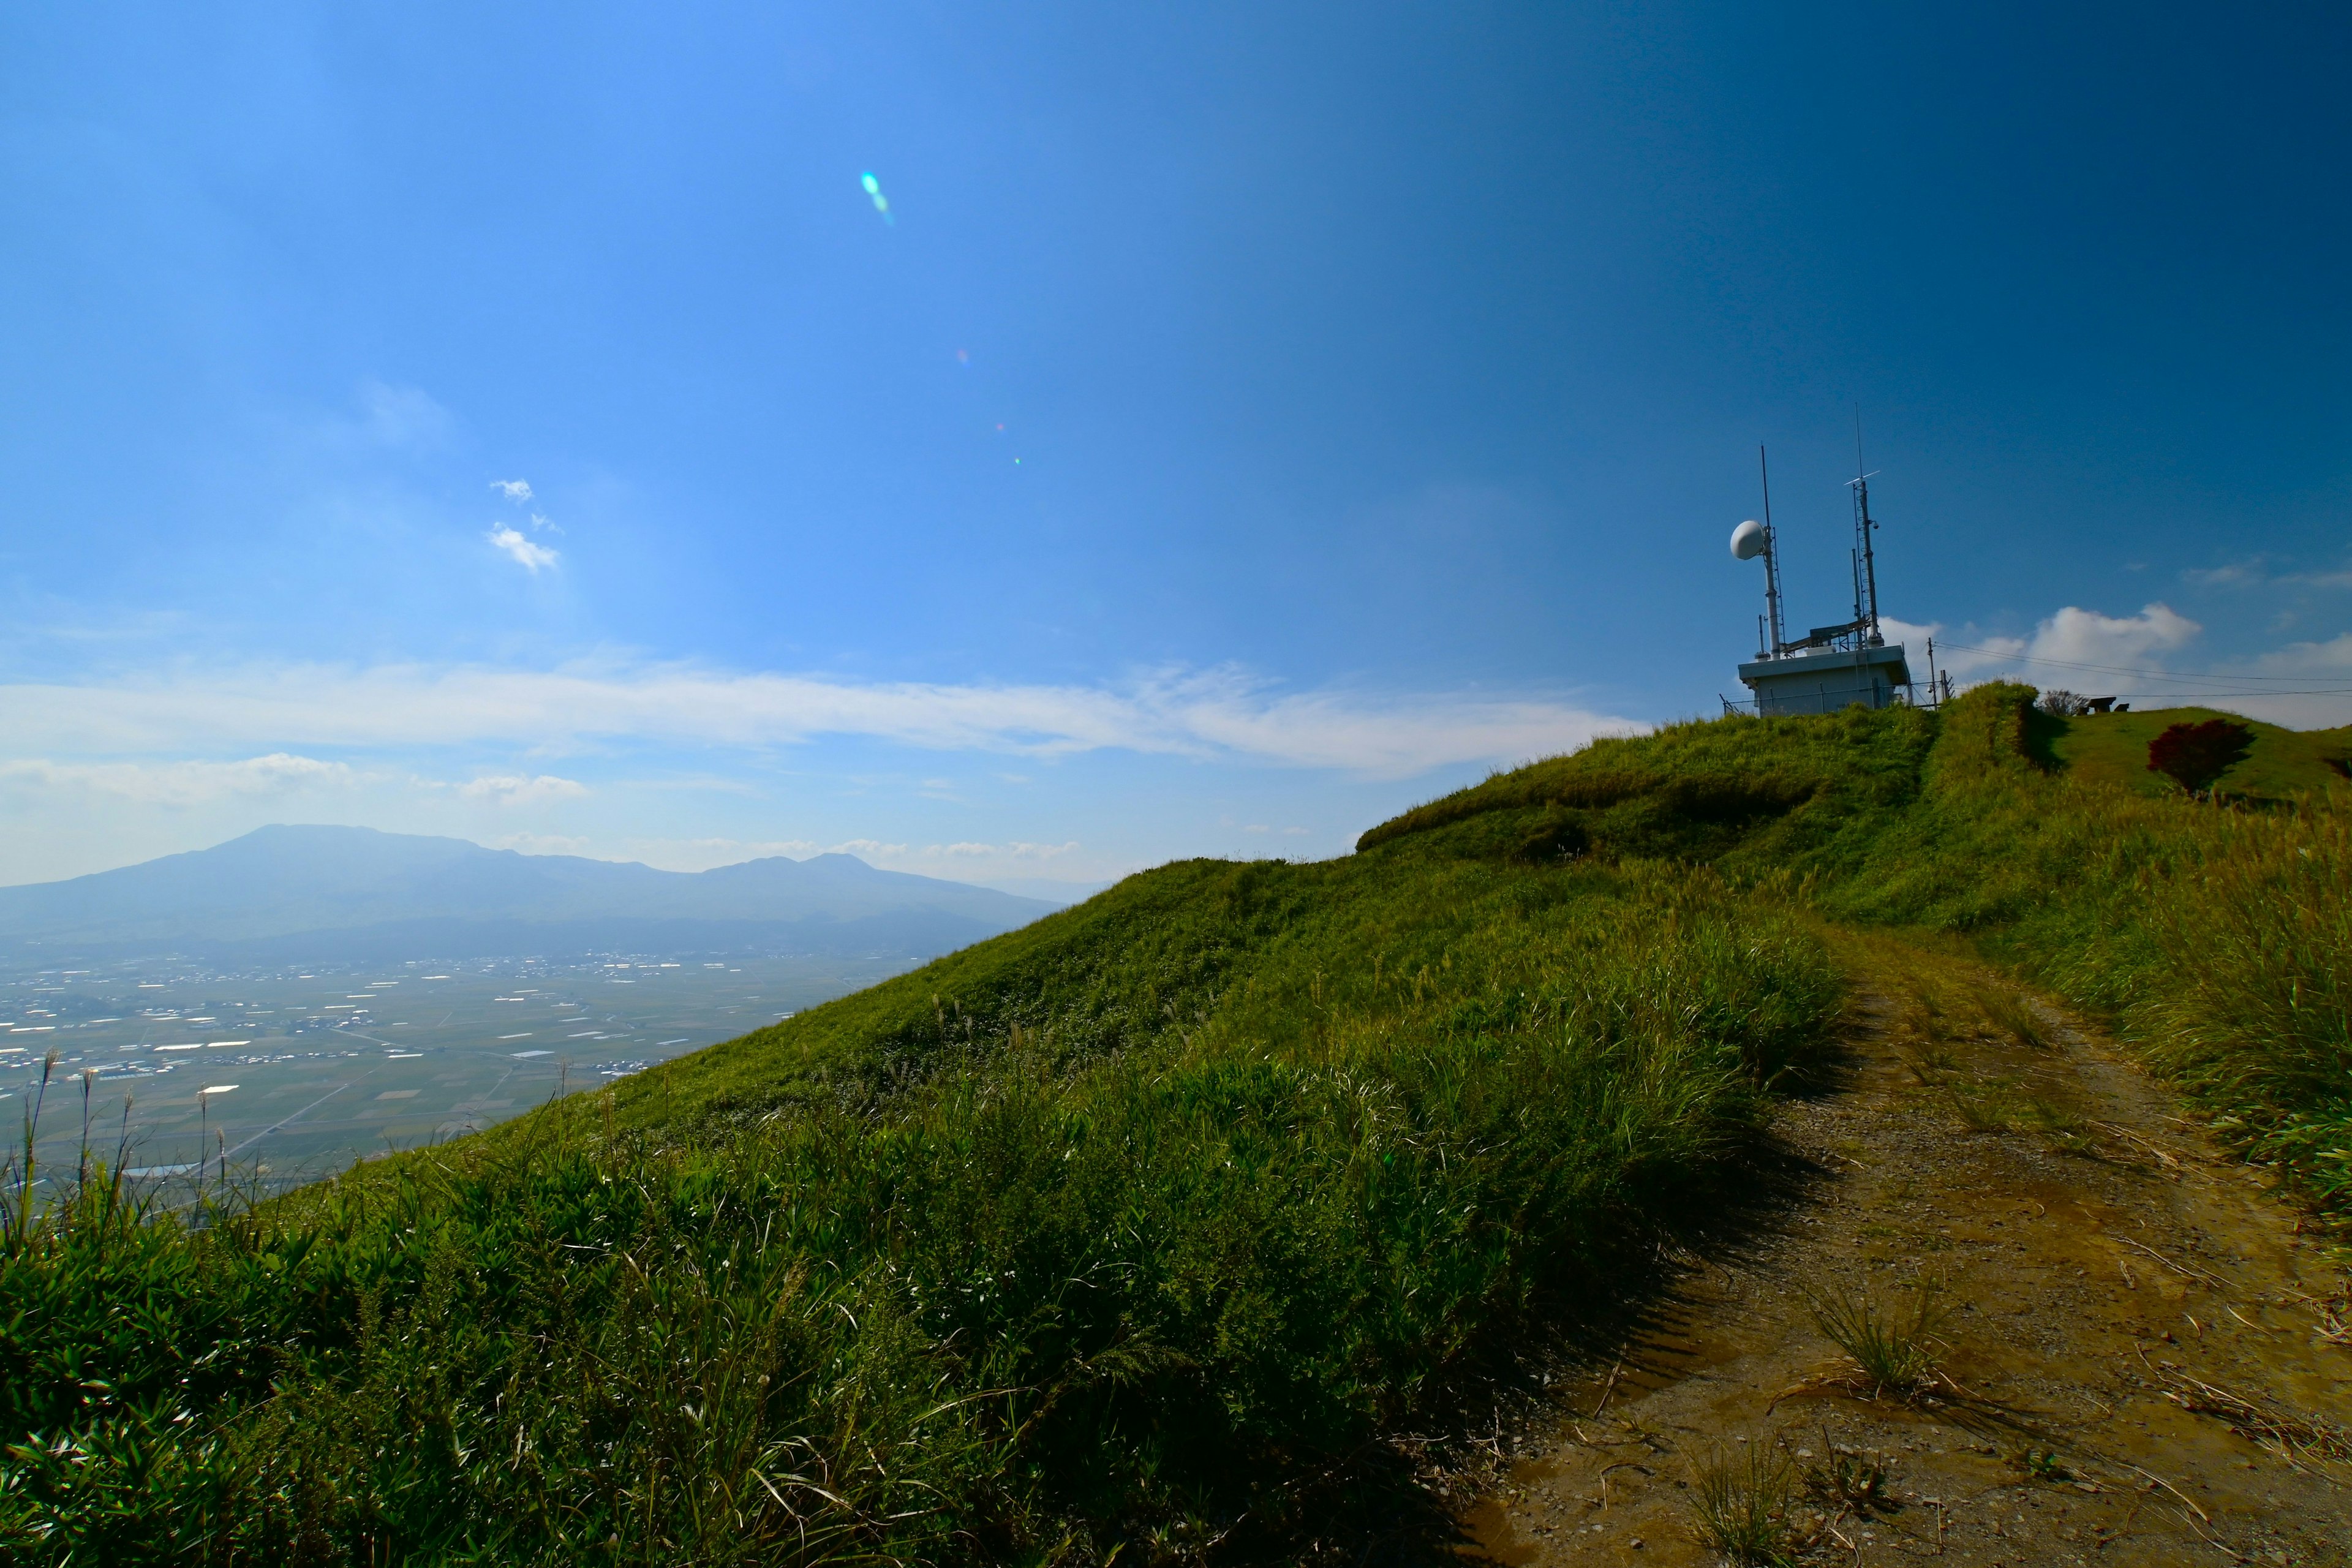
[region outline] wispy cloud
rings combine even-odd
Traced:
[[[2344,568],[2309,572],[2272,572],[2268,557],[2259,555],[2213,567],[2182,571],[2183,580],[2196,586],[2255,586],[2337,588],[2352,587],[2352,570]]]
[[[2248,671],[2261,679],[2252,685],[2279,688],[2274,694],[2232,700],[2228,706],[2255,717],[2294,727],[2324,727],[2344,723],[2352,706],[2345,689],[2352,687],[2352,631],[2326,640],[2296,642],[2256,659]]]
[[[369,442],[387,447],[412,448],[436,447],[446,440],[456,425],[450,412],[420,388],[388,384],[372,380],[362,383],[358,392],[362,414],[360,431]]]
[[[908,845],[901,843],[893,844],[869,838],[856,838],[828,847],[823,853],[846,853],[867,858],[894,858],[907,854]]]
[[[501,836],[492,841],[489,847],[512,850],[524,855],[571,856],[587,856],[593,841],[583,837],[571,837],[526,832],[519,832]]]
[[[753,840],[728,837],[704,837],[689,839],[664,838],[638,838],[625,842],[625,857],[663,869],[693,871],[780,856],[798,859],[822,852],[823,845],[808,839]]]
[[[348,764],[279,752],[233,762],[184,761],[163,763],[61,763],[37,758],[0,762],[0,784],[46,790],[92,792],[150,805],[192,806],[234,798],[280,795],[305,789],[350,787],[359,777]]]
[[[2352,677],[2352,631],[2323,642],[2299,642],[2261,657],[2253,668],[2262,674],[2289,677],[2329,678],[2340,681]]]
[[[863,837],[830,844],[804,838],[759,840],[726,837],[627,839],[604,848],[589,838],[517,831],[490,841],[496,846],[530,854],[578,854],[607,858],[631,858],[665,869],[696,871],[780,856],[802,860],[821,854],[850,854],[879,867],[963,880],[989,873],[1006,874],[1078,854],[1082,847],[1076,839],[1055,845],[1014,840],[1000,843],[963,841],[917,846]]]
[[[527,480],[518,479],[492,479],[488,487],[502,495],[508,501],[520,507],[529,507],[535,499],[533,489]],[[533,507],[527,513],[529,525],[534,531],[545,531],[562,534],[564,530]],[[503,543],[494,533],[493,541]]]
[[[1634,732],[1641,724],[1548,700],[1335,689],[1288,694],[1235,669],[1161,671],[1115,686],[855,683],[806,676],[727,673],[683,666],[579,666],[544,672],[399,665],[356,669],[313,666],[253,666],[91,684],[0,686],[0,727],[24,747],[69,754],[155,754],[232,745],[366,747],[498,742],[546,749],[619,740],[770,747],[833,735],[870,737],[929,750],[1063,756],[1109,749],[1342,770],[1371,777],[1403,777],[1452,763],[1537,757],[1570,750],[1600,734]]]
[[[501,525],[491,530],[486,536],[489,542],[535,575],[542,569],[553,569],[561,559],[557,551],[540,544],[511,526]]]
[[[579,782],[551,775],[501,774],[478,777],[457,787],[460,797],[509,806],[542,804],[550,801],[584,797],[590,790]]]

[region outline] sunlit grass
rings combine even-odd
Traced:
[[[226,1190],[144,1192],[100,1169],[44,1210],[20,1183],[0,1268],[0,1316],[8,1321],[0,1554],[13,1561],[193,1561],[687,1563],[1002,1560],[1245,1533],[1274,1541],[1366,1444],[1518,1354],[1562,1304],[1603,1289],[1615,1250],[1707,1193],[1761,1116],[1766,1085],[1810,1059],[1842,1004],[1834,971],[1801,921],[1748,905],[1706,873],[1659,868],[1563,872],[1370,858],[1327,866],[1189,864],[1138,879],[1120,894],[629,1084],[257,1205]]]
[[[1718,1449],[1696,1464],[1689,1494],[1701,1542],[1739,1568],[1786,1568],[1796,1562],[1796,1543],[1789,1515],[1796,1478],[1792,1463],[1772,1444],[1750,1441],[1727,1455]]]
[[[21,1154],[0,1190],[0,1559],[30,1563],[724,1563],[1138,1561],[1196,1553],[1205,1541],[1276,1558],[1390,1434],[1422,1427],[1564,1323],[1680,1215],[1715,1208],[1777,1085],[1810,1081],[1843,1009],[1832,921],[1945,933],[2126,1033],[2229,1131],[2339,1208],[2352,1202],[2352,1047],[2347,1018],[2352,847],[2342,792],[2260,811],[2084,786],[2035,766],[2024,688],[1987,688],[1946,709],[1680,725],[1507,774],[1384,824],[1349,860],[1307,865],[1183,862],[894,981],[446,1148],[413,1152],[263,1204],[226,1171],[157,1190],[123,1182],[120,1152],[37,1173]],[[2046,1048],[2053,1026],[2029,1000],[1953,978],[1891,1027],[1961,1117],[2082,1144],[2074,1113],[2009,1081],[1960,1081],[1981,1042]],[[1866,1388],[1910,1398],[1935,1385],[1935,1300],[1926,1289],[1904,1302],[1824,1297],[1816,1316]],[[1759,1451],[1699,1489],[1722,1552],[1785,1552],[1788,1475]]]
[[[1832,1286],[1809,1297],[1808,1305],[1816,1326],[1850,1360],[1850,1381],[1874,1396],[1885,1393],[1908,1401],[1940,1385],[1934,1336],[1947,1314],[1936,1282],[1922,1279],[1904,1300],[1891,1300]]]

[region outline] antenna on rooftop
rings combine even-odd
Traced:
[[[1778,569],[1777,536],[1771,522],[1769,486],[1769,468],[1765,446],[1759,443],[1759,477],[1762,491],[1768,596],[1772,653],[1777,657],[1786,645]]]
[[[1778,572],[1776,541],[1770,520],[1768,465],[1765,447],[1759,445],[1759,475],[1762,484],[1764,521],[1748,520],[1735,529],[1729,546],[1736,559],[1748,560],[1762,556],[1765,562],[1768,613],[1759,626],[1759,658],[1777,658],[1786,647]]]
[[[1812,627],[1803,638],[1791,642],[1785,633],[1776,533],[1770,511],[1769,462],[1765,447],[1759,447],[1759,469],[1764,506],[1762,521],[1741,521],[1730,538],[1731,553],[1741,562],[1762,557],[1766,567],[1767,614],[1759,618],[1759,647],[1754,661],[1739,665],[1739,679],[1756,694],[1745,706],[1760,717],[1832,713],[1853,704],[1876,710],[1908,700],[1914,688],[1903,646],[1886,644],[1882,632],[1875,578],[1874,531],[1879,526],[1869,511],[1867,482],[1872,476],[1864,460],[1860,412],[1856,410],[1857,475],[1849,484],[1853,491],[1855,539],[1851,561],[1854,618],[1840,625]],[[1736,707],[1725,700],[1727,715]]]
[[[1854,493],[1856,546],[1853,553],[1855,598],[1854,627],[1864,647],[1883,647],[1876,595],[1872,532],[1878,526],[1868,513],[1867,474],[1864,460],[1861,415],[1857,405],[1855,415],[1857,458],[1857,478],[1850,485]]]

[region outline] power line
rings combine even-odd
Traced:
[[[2190,699],[2263,697],[2294,695],[2352,695],[2352,688],[2281,689],[2273,688],[2255,690],[2227,691],[2198,690],[2180,692],[2130,692],[2118,694],[2119,699],[2134,700]]]
[[[1979,653],[2011,661],[2048,665],[2055,667],[2168,680],[2232,681],[2282,681],[2310,678],[2306,676],[2265,677],[2249,674],[2202,675],[2173,671],[2145,669],[2060,660],[2006,650],[1940,642],[1941,647]]]

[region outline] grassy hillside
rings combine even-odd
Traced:
[[[1397,853],[1317,866],[1190,862],[1136,878],[1083,907],[753,1036],[451,1147],[389,1162],[195,1231],[139,1220],[103,1180],[59,1212],[16,1222],[0,1254],[0,1321],[7,1323],[0,1539],[18,1561],[561,1562],[1102,1561],[1286,1552],[1368,1474],[1380,1443],[1544,1342],[1537,1323],[1608,1289],[1615,1260],[1724,1179],[1771,1082],[1818,1050],[1839,995],[1832,969],[1799,921],[1742,901],[1698,870],[1508,865]]]
[[[1400,1432],[1429,1430],[1598,1302],[1681,1216],[1720,1207],[1773,1086],[1819,1059],[1839,1004],[1834,922],[1948,931],[2113,1017],[2241,1137],[2338,1212],[2352,1205],[2350,822],[2344,789],[2258,808],[2158,795],[2098,775],[2098,721],[2050,729],[2022,687],[1990,687],[1943,710],[1692,723],[1500,775],[1379,826],[1340,862],[1176,864],[878,987],[480,1135],[247,1208],[214,1190],[194,1217],[158,1215],[100,1171],[44,1210],[22,1184],[0,1242],[0,1547],[36,1563],[1112,1562],[1300,1559],[1349,1502],[1398,1473],[1381,1458]]]
[[[1938,712],[1851,710],[1830,718],[1712,721],[1614,742],[1492,779],[1374,828],[1362,843],[1488,851],[1703,858],[1735,883],[1796,877],[1811,907],[1838,921],[1952,932],[2079,1004],[2105,1015],[2260,1158],[2276,1162],[2334,1215],[2352,1212],[2352,792],[2329,763],[2346,731],[2292,732],[2258,725],[2252,755],[2222,779],[2219,800],[2195,801],[2122,769],[2135,722],[2148,735],[2196,710],[2060,721],[2033,709],[2032,688],[1994,684]]]

